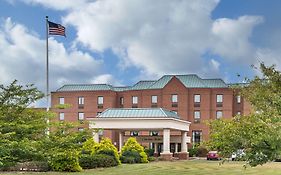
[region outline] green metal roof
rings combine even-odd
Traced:
[[[139,81],[139,82],[130,88],[130,90],[140,90],[147,89],[157,81]]]
[[[134,85],[133,86],[115,87],[111,86],[113,85],[103,84],[75,84],[65,85],[57,90],[58,92],[61,91],[89,91],[110,90],[119,92],[122,91],[134,90],[155,89],[161,89],[165,87],[173,77],[176,77],[185,87],[190,88],[223,88],[230,87],[221,79],[203,79],[194,74],[190,74],[188,75],[165,75],[158,80],[144,81],[140,81]]]
[[[101,118],[173,118],[180,119],[180,118],[175,112],[171,111],[161,108],[109,108],[96,117]]]

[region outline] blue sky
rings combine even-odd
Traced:
[[[251,69],[249,65],[258,65],[260,61],[264,61],[267,65],[275,64],[277,69],[281,70],[281,46],[280,42],[281,36],[281,0],[211,0],[207,1],[203,0],[186,1],[176,0],[172,1],[168,0],[105,0],[99,1],[83,0],[79,1],[73,0],[48,0],[44,1],[36,0],[0,0],[0,82],[6,84],[17,78],[21,83],[33,83],[43,91],[45,90],[45,16],[48,15],[50,21],[62,24],[66,27],[67,38],[55,36],[49,38],[50,48],[50,82],[52,92],[64,84],[75,83],[107,83],[115,85],[131,85],[140,80],[157,79],[165,74],[197,74],[203,78],[221,78],[228,83],[244,81],[242,77],[252,77],[260,74],[256,71]],[[240,79],[237,74],[241,75]]]

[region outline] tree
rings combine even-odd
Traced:
[[[247,101],[252,104],[253,110],[251,114],[247,116],[242,116],[238,115],[231,119],[225,119],[215,120],[210,122],[211,131],[210,136],[210,141],[206,144],[212,149],[217,149],[223,156],[228,157],[234,152],[239,149],[243,149],[246,153],[245,158],[247,162],[250,166],[257,166],[276,159],[280,157],[281,153],[281,74],[274,66],[268,67],[262,63],[259,68],[263,74],[263,77],[256,77],[252,80],[248,80],[248,84],[245,86],[235,87]]]
[[[17,162],[29,161],[32,160],[40,159],[43,157],[36,150],[36,146],[39,145],[37,141],[41,139],[44,135],[45,130],[47,129],[46,120],[45,120],[48,116],[45,112],[38,110],[27,108],[30,104],[43,97],[42,93],[31,85],[21,86],[22,85],[17,85],[17,81],[15,79],[9,86],[0,85],[0,169],[13,165]]]

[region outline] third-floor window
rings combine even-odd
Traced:
[[[221,94],[217,94],[216,97],[216,106],[218,107],[222,107],[223,105],[223,95]]]
[[[103,105],[104,101],[104,97],[102,96],[98,96],[98,105]]]
[[[65,102],[65,101],[64,97],[59,97],[59,104],[64,104]]]
[[[151,103],[153,104],[157,104],[157,102],[158,100],[156,95],[152,95],[154,96],[151,96]]]
[[[137,96],[133,96],[132,99],[132,104],[136,105],[137,103],[138,105],[138,97]]]
[[[201,98],[200,94],[195,94],[194,97],[194,103],[200,103],[201,102]]]
[[[119,102],[120,106],[122,106],[123,108],[124,102],[124,97],[120,97],[120,101]]]
[[[172,107],[177,107],[178,105],[178,95],[177,94],[173,94],[171,97]]]
[[[78,97],[78,105],[84,105],[84,97]]]

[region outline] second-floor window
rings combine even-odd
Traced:
[[[60,112],[62,113],[59,113],[59,119],[60,121],[64,121],[65,117],[64,118],[64,113]]]
[[[123,106],[124,104],[124,97],[120,97],[120,105]]]
[[[196,122],[200,122],[201,115],[200,111],[194,111],[194,121]]]
[[[216,118],[218,119],[222,118],[223,114],[223,112],[221,111],[216,111]]]
[[[132,99],[132,104],[138,104],[138,97],[137,96],[133,96]]]
[[[241,96],[239,95],[237,96],[236,97],[238,105],[239,104],[241,103]]]
[[[156,95],[152,95],[154,96],[151,96],[151,103],[153,104],[157,104],[157,102],[158,100]]]
[[[65,102],[65,101],[64,97],[59,97],[59,104],[64,104]]]
[[[84,113],[83,112],[79,112],[78,115],[78,120],[81,120],[79,121],[84,120]]]

